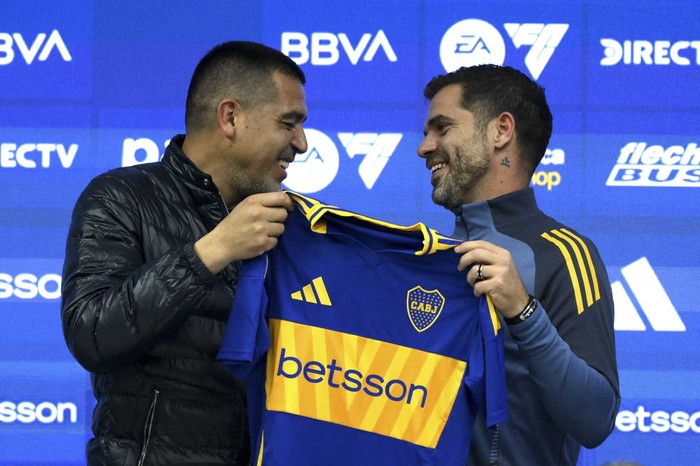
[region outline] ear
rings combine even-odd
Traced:
[[[494,138],[494,146],[498,149],[502,149],[510,142],[515,139],[515,120],[512,114],[508,112],[503,112],[493,120]]]
[[[228,98],[219,102],[217,106],[217,121],[220,128],[226,137],[230,139],[235,135],[236,126],[240,124],[240,117],[241,109],[240,105],[235,99]]]

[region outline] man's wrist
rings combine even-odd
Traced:
[[[535,297],[529,294],[529,298],[528,302],[521,312],[514,316],[509,318],[504,318],[504,321],[509,325],[516,325],[528,319],[534,312],[537,307],[538,303]]]

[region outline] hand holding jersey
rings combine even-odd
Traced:
[[[286,219],[289,211],[293,210],[293,204],[288,195],[282,192],[271,192],[252,195],[243,200],[209,233],[195,243],[194,249],[204,264],[214,273],[218,273],[229,263],[254,257],[268,251],[277,245],[278,238],[284,231],[283,223]]]
[[[523,284],[510,252],[487,241],[479,240],[464,242],[454,248],[455,253],[463,254],[458,265],[458,270],[463,271],[470,268],[467,274],[467,280],[474,289],[474,294],[478,297],[486,294],[490,295],[496,309],[506,318],[514,317],[526,307],[530,298]],[[479,279],[477,272],[479,264],[483,278]]]

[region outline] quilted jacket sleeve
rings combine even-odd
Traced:
[[[63,277],[61,314],[64,336],[71,352],[80,364],[89,371],[98,373],[108,371],[138,359],[164,336],[178,328],[188,316],[189,312],[203,303],[217,279],[204,265],[192,249],[193,241],[178,249],[170,249],[161,256],[147,262],[144,258],[143,229],[149,227],[142,217],[150,214],[149,221],[163,216],[154,215],[136,202],[139,197],[130,183],[108,174],[96,178],[82,193],[75,206],[67,240]]]

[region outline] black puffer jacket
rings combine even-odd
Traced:
[[[215,277],[193,251],[193,243],[216,226],[226,214],[226,208],[210,177],[199,171],[181,151],[184,135],[172,139],[161,162],[113,170],[94,179],[81,195],[75,207],[68,237],[63,277],[62,324],[68,347],[80,364],[92,373],[92,386],[97,401],[92,426],[94,436],[86,446],[89,465],[196,465],[247,465],[250,453],[243,391],[235,379],[215,360],[232,300],[238,268],[232,265]]]

